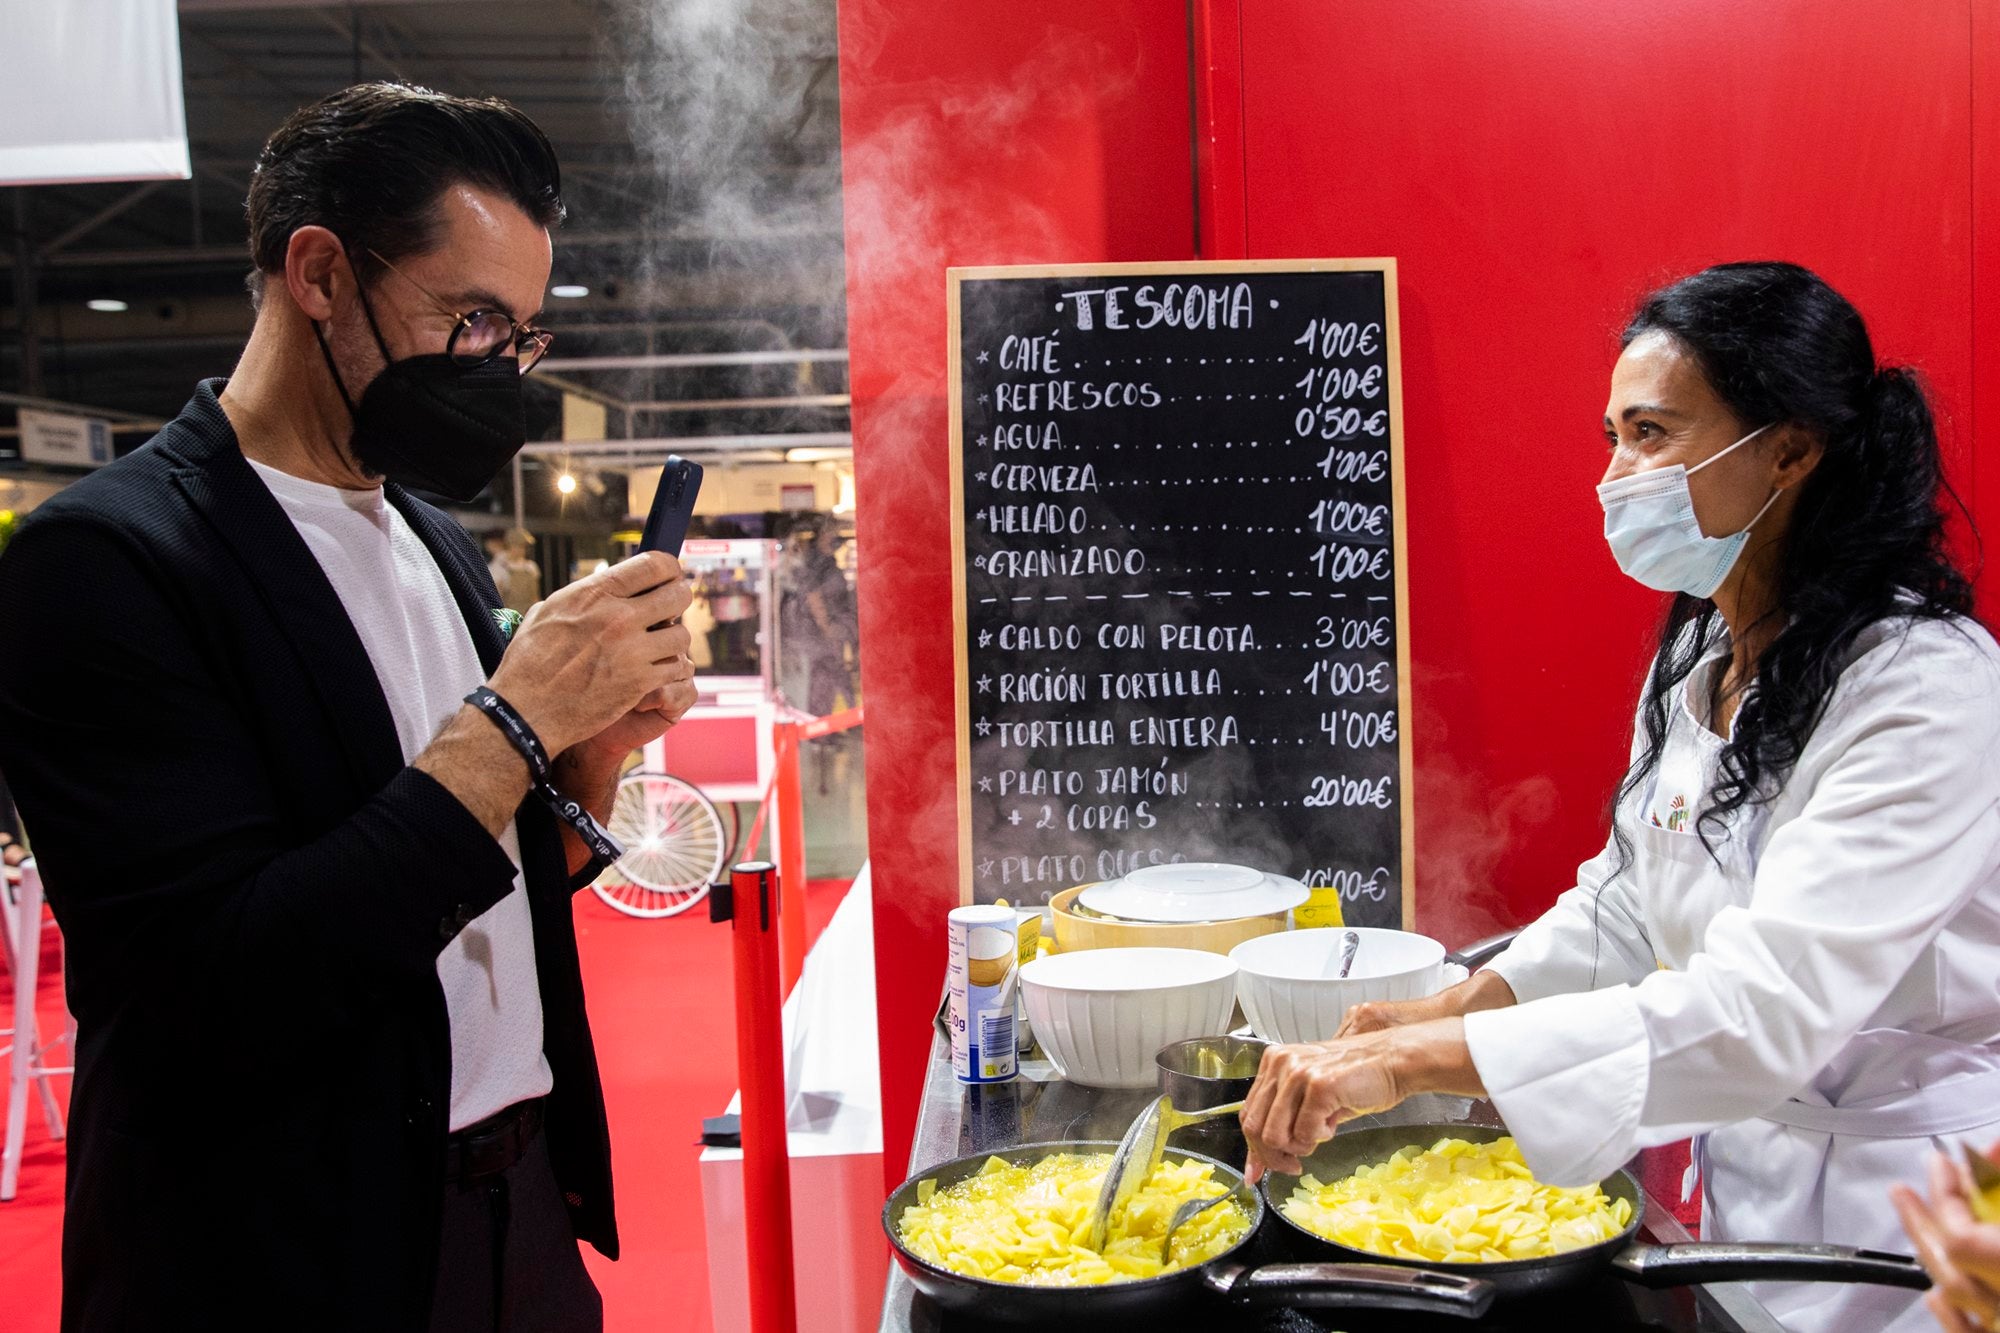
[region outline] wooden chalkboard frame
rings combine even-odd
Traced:
[[[1383,279],[1385,344],[1388,378],[1396,630],[1401,896],[1401,927],[1413,929],[1415,899],[1408,581],[1397,261],[1392,257],[1346,259],[1146,262],[1126,263],[951,267],[946,270],[950,496],[956,749],[955,773],[959,835],[959,903],[975,901],[969,681],[969,621],[967,600],[961,342],[961,289],[964,282],[1002,279],[1356,272],[1379,273]]]

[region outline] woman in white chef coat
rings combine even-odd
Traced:
[[[1859,313],[1814,274],[1790,264],[1754,263],[1712,267],[1649,296],[1625,331],[1604,421],[1611,459],[1599,491],[1611,553],[1629,576],[1673,596],[1639,706],[1630,765],[1614,805],[1610,843],[1579,870],[1577,883],[1482,973],[1430,1000],[1356,1007],[1332,1042],[1270,1050],[1242,1118],[1259,1162],[1286,1171],[1345,1120],[1429,1090],[1491,1097],[1541,1180],[1572,1187],[1604,1178],[1640,1149],[1695,1135],[1708,1239],[1820,1241],[1895,1250],[1902,1235],[1885,1195],[1891,1182],[1919,1178],[1932,1150],[2000,1133],[2000,647],[1972,617],[1969,584],[1946,550],[1940,450],[1923,390],[1909,370],[1879,368]],[[1914,1292],[1831,1284],[1763,1284],[1758,1293],[1789,1329],[1809,1333],[1932,1328]]]

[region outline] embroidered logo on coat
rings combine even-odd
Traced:
[[[507,608],[495,608],[491,613],[504,640],[510,640],[518,626],[522,623],[523,617],[521,612]]]

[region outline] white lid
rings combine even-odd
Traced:
[[[1190,862],[1139,868],[1118,880],[1091,885],[1079,895],[1078,901],[1092,911],[1132,921],[1178,924],[1227,920],[1283,912],[1307,902],[1311,891],[1299,881],[1246,867],[1219,863]]]
[[[1017,910],[1011,906],[993,905],[968,905],[950,909],[947,919],[952,923],[967,927],[992,926],[1015,927],[1019,919]]]

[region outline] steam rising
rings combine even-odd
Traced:
[[[1126,77],[1083,43],[1050,41],[1005,75],[982,76],[977,94],[943,85],[871,120],[843,142],[848,269],[858,318],[866,318],[877,343],[855,374],[858,488],[863,551],[876,588],[894,591],[862,606],[865,682],[876,754],[896,754],[898,765],[870,764],[869,781],[872,808],[895,811],[895,831],[878,840],[894,848],[904,880],[958,882],[955,702],[946,693],[912,687],[934,679],[934,659],[910,635],[875,631],[888,618],[947,629],[952,624],[950,548],[931,531],[894,516],[949,512],[946,343],[940,302],[947,266],[1044,262],[1077,257],[1062,225],[1017,185],[1034,177],[1051,133],[1092,135],[1090,85]],[[902,911],[928,936],[942,934],[931,897],[883,892],[876,909]],[[956,180],[943,175],[940,164],[976,162],[980,169]],[[854,66],[867,68],[881,53],[861,46],[847,52]],[[1078,180],[1073,188],[1095,190],[1096,180]]]
[[[870,765],[871,805],[896,812],[894,829],[877,826],[903,877],[957,877],[957,804],[953,702],[933,686],[935,653],[906,632],[877,632],[887,617],[950,632],[949,547],[899,516],[943,513],[949,506],[945,331],[938,311],[948,265],[1068,262],[1110,253],[1111,220],[1094,238],[1068,209],[1060,219],[1038,200],[1103,195],[1102,178],[1118,168],[1096,147],[1097,175],[1075,175],[1099,141],[1095,115],[1108,87],[1131,81],[1130,56],[1056,29],[1010,71],[914,91],[897,105],[873,105],[839,146],[835,7],[831,0],[613,0],[611,57],[621,65],[639,167],[631,186],[656,198],[646,241],[633,258],[642,279],[726,266],[774,275],[836,317],[843,308],[841,210],[845,204],[845,266],[873,343],[854,380],[864,553],[878,595],[862,607],[873,749],[899,763]],[[1402,798],[1417,803],[1420,929],[1460,945],[1513,921],[1494,879],[1510,846],[1545,829],[1558,793],[1549,779],[1533,778],[1498,793],[1451,769],[1422,769]],[[1217,751],[1179,758],[1196,790],[1220,791],[1244,779],[1249,755]],[[880,24],[849,22],[849,64],[866,70],[882,55]],[[876,909],[909,912],[934,934],[933,897],[881,893]],[[1275,842],[1249,811],[1233,832],[1245,842]],[[1262,862],[1288,870],[1297,850],[1271,845]],[[1060,143],[1063,179],[1055,180],[1051,143]],[[949,178],[942,164],[978,164]],[[1418,751],[1440,753],[1434,735]]]
[[[840,219],[835,12],[831,0],[613,0],[609,58],[624,68],[624,109],[639,162],[631,188],[657,198],[649,236],[634,258],[642,276],[726,265],[782,278],[804,303],[838,311],[841,303]]]
[[[1531,777],[1497,791],[1478,777],[1453,767],[1419,767],[1415,782],[1419,831],[1416,842],[1418,891],[1416,928],[1456,948],[1522,923],[1520,910],[1510,906],[1497,878],[1507,858],[1529,838],[1546,831],[1560,794],[1554,780],[1544,776]],[[1547,885],[1546,898],[1551,901],[1572,882]],[[1573,858],[1579,863],[1597,849],[1593,846]]]

